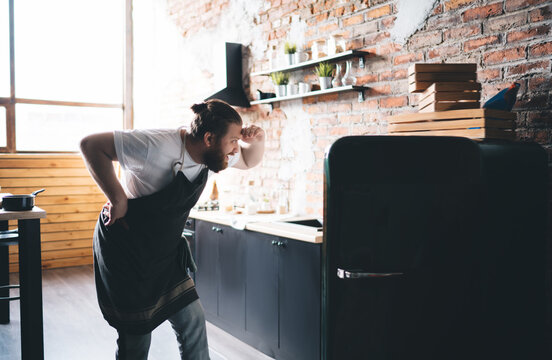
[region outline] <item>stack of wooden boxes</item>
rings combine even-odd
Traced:
[[[413,93],[421,93],[419,99],[418,113],[393,116],[388,119],[388,130],[391,135],[403,135],[462,136],[472,138],[491,138],[514,139],[513,125],[517,115],[511,112],[485,109],[481,109],[480,98],[481,85],[477,81],[476,64],[467,63],[465,64],[414,64],[409,67],[409,91]]]

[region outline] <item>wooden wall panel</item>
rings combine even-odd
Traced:
[[[0,193],[29,194],[33,191],[43,188],[47,190],[37,195],[35,203],[47,212],[47,217],[41,221],[42,262],[43,268],[53,268],[92,264],[92,237],[95,224],[102,206],[106,201],[105,197],[89,175],[79,154],[67,154],[59,155],[55,154],[37,155],[15,154],[0,154]],[[18,272],[18,246],[10,246],[10,271]],[[18,224],[14,221],[10,221],[10,228],[15,228]]]

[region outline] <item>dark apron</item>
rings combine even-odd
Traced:
[[[124,216],[129,228],[125,229],[119,221],[106,228],[101,212],[94,233],[94,263],[96,288],[99,304],[104,317],[110,325],[120,331],[135,334],[142,334],[150,332],[169,317],[198,298],[193,281],[188,274],[183,263],[186,249],[185,242],[181,235],[190,210],[198,200],[207,180],[209,169],[205,168],[192,184],[180,170],[172,182],[159,192],[144,197],[128,200],[128,213]]]

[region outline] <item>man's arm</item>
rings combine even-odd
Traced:
[[[240,156],[238,162],[233,166],[236,168],[245,170],[253,167],[257,165],[262,161],[265,145],[265,133],[263,129],[254,125],[242,128],[242,137],[240,147]]]
[[[114,141],[114,136],[112,132],[108,133],[100,133],[87,136],[81,140],[80,146],[84,161],[92,177],[109,200],[109,203],[104,206],[104,214],[109,218],[105,225],[111,225],[118,219],[123,218],[127,211],[128,199],[116,175],[112,162],[117,160]]]

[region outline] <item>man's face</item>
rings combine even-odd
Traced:
[[[204,154],[204,162],[210,170],[216,173],[228,167],[228,156],[236,154],[239,150],[239,146],[238,141],[241,137],[241,125],[231,123],[228,127],[227,133],[223,136],[217,139],[215,145],[211,146]]]

